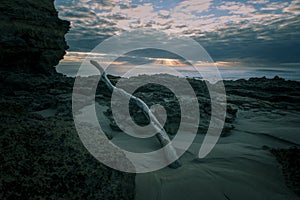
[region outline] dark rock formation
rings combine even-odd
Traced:
[[[108,168],[96,160],[85,148],[82,144],[75,129],[73,122],[57,118],[45,118],[40,115],[26,112],[26,109],[22,105],[7,101],[8,102],[0,102],[0,116],[1,120],[0,127],[1,164],[0,169],[1,173],[0,184],[1,188],[0,193],[0,199],[102,199],[126,199],[130,200],[134,198],[134,175],[124,173]],[[112,154],[112,150],[107,150]]]
[[[277,161],[281,164],[282,171],[286,181],[287,186],[293,190],[299,197],[300,195],[300,149],[299,149],[295,147],[294,148],[286,149],[271,149],[271,153],[275,156],[276,156]]]
[[[127,174],[108,168],[91,156],[81,142],[76,131],[72,117],[72,90],[74,79],[56,73],[54,67],[64,55],[67,47],[64,37],[69,28],[69,22],[59,19],[52,0],[1,0],[0,7],[0,26],[1,30],[0,39],[0,141],[1,156],[0,175],[0,199],[129,199],[134,199],[135,174]],[[94,131],[91,127],[86,131]],[[108,153],[113,152],[108,149]]]
[[[234,123],[238,113],[238,109],[246,110],[253,109],[258,109],[268,111],[276,109],[299,111],[300,109],[300,83],[295,81],[287,81],[281,78],[276,77],[272,79],[268,79],[263,77],[264,78],[252,78],[248,80],[241,79],[234,81],[224,81],[227,99],[227,108],[225,124],[222,132],[222,136],[227,136],[234,127]],[[134,95],[140,98],[150,106],[157,104],[161,104],[166,109],[168,116],[164,127],[168,134],[173,135],[177,133],[180,121],[180,107],[176,98],[172,92],[163,86],[153,84],[144,86],[135,91]],[[200,114],[200,120],[198,133],[206,133],[209,124],[211,112],[210,99],[206,85],[204,81],[193,79],[188,79],[195,92],[198,99]],[[149,122],[148,118],[135,106],[130,104],[130,112],[134,121],[141,126],[148,124]],[[98,92],[99,90],[104,95],[99,99],[95,99],[100,101],[102,98],[102,103],[108,102],[106,106],[110,106],[109,101],[110,95],[103,85],[99,84]],[[117,126],[112,116],[110,107],[105,114],[109,118],[111,122],[110,126],[115,130],[120,130]],[[150,78],[153,80],[157,79],[166,80],[168,79],[169,75],[154,75]],[[130,80],[132,83],[141,81],[143,79],[131,77]],[[119,77],[110,77],[111,81],[114,83],[118,81]]]
[[[64,39],[64,36],[69,29],[69,22],[58,18],[58,14],[54,7],[53,0],[2,0],[0,4],[0,27],[1,31],[0,40],[0,70],[6,70],[21,71],[33,73],[42,73],[47,74],[56,72],[54,66],[63,58],[65,51],[68,47]]]
[[[256,108],[269,110],[276,109],[282,109],[289,110],[300,111],[300,83],[296,81],[290,81],[280,78],[276,76],[272,79],[268,79],[264,77],[260,78],[251,78],[247,80],[242,79],[234,81],[225,81],[224,83],[226,90],[227,96],[227,100],[229,103],[237,105],[240,108],[247,109],[251,109]]]
[[[60,75],[55,75],[47,76],[40,74],[28,74],[21,73],[6,72],[0,74],[0,90],[1,94],[0,105],[0,130],[1,134],[0,138],[1,158],[2,165],[0,167],[1,174],[0,183],[1,188],[0,199],[38,199],[42,198],[55,199],[134,199],[134,194],[135,178],[134,174],[128,174],[116,171],[105,166],[94,158],[90,154],[80,141],[73,122],[72,113],[72,94],[73,78],[67,78]],[[85,131],[94,131],[91,127]],[[108,154],[114,152],[109,150]]]
[[[174,94],[170,90],[163,86],[159,85],[152,84],[148,84],[135,91],[134,96],[135,96],[143,100],[150,107],[153,105],[158,104],[164,107],[167,113],[167,119],[164,128],[168,134],[172,135],[176,134],[180,125],[181,118],[181,114],[180,107],[178,100]],[[200,113],[200,122],[198,126],[198,133],[202,134],[206,134],[210,122],[211,114],[211,101],[207,87],[204,81],[201,81],[193,79],[188,79],[196,94],[198,100]],[[222,136],[227,136],[234,127],[233,123],[236,119],[238,110],[236,106],[232,104],[228,104],[227,108],[226,119],[224,127],[222,132]],[[130,104],[130,113],[133,119],[138,125],[143,126],[149,124],[150,121],[138,107],[131,103]],[[120,130],[116,124],[113,118],[111,109],[110,108],[104,113],[109,118],[111,122],[110,126],[115,130]],[[173,76],[164,74],[162,75],[154,75],[150,78],[153,80],[164,80],[166,81]],[[129,81],[133,84],[138,82],[143,81],[143,78],[139,77],[132,77]],[[193,101],[188,101],[188,97],[184,103],[188,105],[193,104]],[[107,91],[102,86],[98,91]],[[116,82],[116,78],[111,77],[112,82]],[[109,95],[106,98],[109,103]],[[123,116],[122,118],[126,119],[127,117]],[[186,88],[181,88],[184,90]],[[182,87],[178,87],[178,89]]]

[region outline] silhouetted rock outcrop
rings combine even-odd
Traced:
[[[134,199],[134,174],[128,174],[111,169],[97,161],[87,150],[80,141],[72,119],[71,98],[73,83],[74,79],[56,73],[54,66],[62,59],[68,46],[65,41],[64,37],[69,28],[69,22],[59,19],[52,0],[1,0],[0,5],[0,107],[0,128],[1,134],[0,138],[1,154],[0,199]],[[109,148],[107,153],[114,153]],[[93,132],[92,128],[87,130]]]
[[[65,41],[64,36],[69,29],[70,22],[58,19],[58,14],[54,7],[53,0],[2,0],[0,4],[0,27],[1,31],[0,40],[0,66],[1,70],[19,70],[32,73],[43,73],[47,74],[55,72],[55,67],[65,54],[65,51],[68,47]]]

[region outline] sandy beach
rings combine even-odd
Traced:
[[[198,153],[203,140],[210,111],[201,105],[207,103],[207,94],[204,89],[205,85],[199,80],[189,79],[198,96],[202,119],[199,125],[199,132],[190,147],[179,160],[183,166],[176,169],[166,167],[157,171],[139,174],[131,174],[120,172],[110,169],[94,158],[84,147],[75,129],[72,114],[71,104],[73,79],[60,77],[53,79],[35,78],[35,82],[27,82],[30,87],[24,88],[25,79],[18,84],[12,84],[10,76],[19,76],[10,74],[4,79],[7,85],[12,85],[18,92],[10,93],[10,87],[2,88],[5,99],[1,103],[3,123],[1,127],[4,132],[2,139],[6,156],[15,157],[23,156],[25,164],[21,164],[23,171],[18,175],[14,174],[20,163],[13,159],[3,165],[6,175],[5,180],[6,196],[14,196],[16,191],[8,186],[18,183],[20,194],[25,195],[27,191],[32,191],[36,188],[41,188],[42,193],[49,186],[49,182],[38,182],[38,184],[26,185],[26,180],[37,181],[36,176],[44,180],[51,180],[51,184],[62,181],[69,187],[74,184],[73,179],[64,179],[63,177],[73,176],[78,177],[82,173],[85,178],[75,178],[76,187],[68,194],[82,197],[90,192],[95,196],[107,195],[112,188],[110,177],[115,175],[114,186],[124,188],[116,190],[115,196],[121,195],[139,200],[150,199],[226,199],[299,199],[296,193],[298,191],[299,157],[295,154],[280,154],[276,157],[273,151],[283,152],[291,148],[299,148],[299,93],[299,82],[289,81],[276,77],[272,79],[260,78],[255,78],[248,80],[225,81],[228,105],[226,117],[226,130],[222,134],[213,150],[203,159],[198,159]],[[82,118],[90,125],[86,127],[87,133],[95,132],[93,126],[100,124],[105,131],[108,139],[120,148],[135,152],[149,152],[161,147],[156,138],[142,139],[130,137],[125,133],[117,129],[110,112],[110,94],[107,88],[100,82],[96,93],[95,106],[89,100],[86,106],[81,109]],[[142,97],[151,104],[160,102],[168,108],[175,112],[174,99],[164,91],[157,88],[150,89],[143,91],[139,91],[136,95]],[[177,113],[170,114],[172,120],[167,119],[165,127],[171,139],[174,135],[173,123],[178,117]],[[50,168],[45,172],[37,164],[41,159],[45,161],[45,167],[54,160],[61,167]],[[59,196],[64,196],[63,186],[59,185],[46,192],[53,192]],[[97,121],[91,121],[89,114],[95,108],[98,117]],[[145,166],[160,161],[148,159],[139,161]],[[38,86],[48,84],[50,93],[42,94],[43,87]],[[96,187],[95,183],[102,184],[106,191],[90,189]],[[144,121],[138,112],[132,114],[138,120]],[[119,77],[110,76],[111,82],[116,83]],[[21,147],[25,150],[21,153],[12,150]],[[62,179],[55,178],[57,172],[62,173]],[[28,177],[28,172],[38,174],[34,177]],[[52,85],[61,85],[61,88],[51,89]],[[83,86],[83,92],[93,89]],[[14,139],[15,143],[5,143],[5,141]],[[109,156],[111,151],[103,146]],[[176,148],[176,152],[183,152],[181,148]],[[6,171],[12,168],[16,168],[14,172]],[[27,103],[35,98],[32,104]],[[183,136],[182,144],[186,143]],[[165,96],[161,98],[157,93]],[[17,122],[21,126],[14,126]],[[98,170],[93,170],[96,165]],[[84,158],[85,162],[80,162]]]
[[[285,184],[284,178],[274,156],[267,150],[262,147],[265,145],[272,148],[287,148],[291,145],[299,145],[299,136],[297,140],[299,124],[294,122],[299,120],[299,114],[292,113],[268,114],[259,112],[248,111],[239,113],[236,123],[236,129],[232,131],[232,135],[220,139],[212,152],[204,159],[198,160],[197,155],[200,145],[197,139],[201,141],[201,135],[197,138],[195,143],[181,159],[183,166],[177,170],[166,168],[156,172],[144,174],[138,174],[136,177],[136,199],[142,200],[147,199],[162,199],[166,200],[171,199],[222,199],[226,200],[231,199],[299,199]]]
[[[157,171],[146,173],[136,174],[135,182],[136,188],[135,200],[159,199],[163,200],[186,199],[235,199],[300,199],[291,189],[287,187],[281,168],[280,164],[276,161],[276,157],[269,151],[272,149],[287,149],[293,147],[300,147],[299,133],[300,125],[299,120],[300,114],[297,110],[298,103],[291,104],[294,109],[282,109],[283,103],[282,101],[270,107],[270,100],[261,100],[248,98],[243,104],[237,105],[239,107],[236,118],[233,123],[234,129],[227,134],[220,138],[218,142],[212,151],[208,156],[202,159],[198,159],[198,153],[205,134],[197,134],[193,143],[180,159],[182,166],[176,169],[172,169],[167,167]],[[98,118],[102,128],[112,138],[112,142],[119,147],[134,152],[148,152],[159,148],[159,143],[155,138],[145,139],[137,139],[133,137],[129,137],[126,133],[114,130],[109,125],[111,122],[104,113],[109,109],[109,104],[103,102],[106,97],[102,96],[95,106],[97,112]],[[268,79],[254,79],[245,83],[251,85],[251,82],[263,82],[272,84],[277,83],[276,87],[280,87],[279,82],[284,80]],[[83,113],[90,113],[94,106],[88,106],[82,109]],[[234,96],[230,96],[231,91],[228,97],[229,101],[234,102],[233,99],[237,102],[240,97]],[[142,160],[141,164],[156,162],[160,161],[155,160]],[[233,85],[240,87],[236,83],[231,82],[228,90],[229,92]],[[272,92],[265,92],[261,96],[267,96]],[[84,116],[87,122],[91,122],[88,116]],[[250,88],[245,87],[244,90],[249,92]],[[181,149],[175,149],[179,152],[184,151]],[[260,101],[260,106],[255,105]],[[258,94],[258,91],[251,91]]]

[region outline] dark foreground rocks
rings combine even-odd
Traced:
[[[293,190],[296,194],[300,196],[300,149],[295,147],[294,148],[286,149],[272,149],[271,152],[274,155],[281,166],[283,174],[285,178],[287,186]]]
[[[1,199],[44,198],[52,199],[77,197],[83,199],[132,199],[134,195],[135,175],[115,171],[106,167],[91,156],[82,144],[77,134],[73,123],[72,108],[72,96],[74,80],[58,74],[50,76],[28,74],[20,72],[14,73],[5,71],[0,74],[1,108],[1,119],[0,124],[1,136],[0,141],[1,153]],[[258,78],[248,80],[224,81],[228,101],[226,123],[229,128],[223,132],[223,136],[229,136],[236,120],[238,116],[238,110],[257,109],[268,111],[275,109],[283,109],[299,111],[299,96],[300,83],[277,78],[271,79]],[[168,112],[168,117],[165,126],[167,132],[171,135],[176,134],[180,116],[178,102],[172,93],[158,85],[142,87],[134,93],[148,104],[162,104]],[[199,102],[201,119],[199,126],[199,134],[205,134],[210,117],[210,100],[205,83],[199,80],[191,79],[189,81],[196,93]],[[116,129],[109,107],[111,94],[101,81],[98,85],[91,87],[87,84],[83,84],[79,90],[83,91],[83,95],[90,90],[97,88],[95,99],[97,103],[107,106],[106,116],[111,120],[111,127]],[[138,124],[144,124],[148,121],[137,108],[131,105],[131,114]],[[167,79],[169,75],[155,75],[153,79],[163,78]],[[113,84],[119,81],[118,77],[109,76]],[[288,170],[294,170],[292,166],[286,165]]]
[[[1,73],[0,89],[1,93],[0,107],[1,111],[0,118],[0,132],[1,163],[0,198],[4,199],[123,199],[133,199],[135,192],[135,175],[117,171],[107,167],[93,157],[83,145],[76,131],[72,116],[72,88],[74,80],[58,74],[50,76],[46,76],[41,74],[14,73],[5,71]],[[113,150],[107,148],[108,154],[113,153]],[[87,127],[87,131],[93,131],[93,129]],[[124,164],[128,164],[125,159]]]
[[[75,129],[72,119],[71,98],[73,79],[65,77],[56,73],[55,67],[63,57],[68,47],[64,37],[69,29],[70,22],[59,19],[52,0],[1,0],[0,7],[0,98],[0,148],[1,152],[0,179],[0,199],[116,199],[134,199],[135,175],[116,171],[105,166],[90,155],[81,142]],[[87,128],[87,132],[94,130]]]
[[[128,174],[113,170],[105,166],[91,156],[82,144],[77,134],[72,121],[67,121],[56,118],[45,118],[37,114],[27,113],[22,105],[6,103],[0,103],[1,112],[0,135],[1,155],[1,179],[0,186],[1,190],[0,199],[127,199],[129,200],[134,198],[134,175]]]

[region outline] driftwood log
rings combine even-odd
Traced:
[[[101,75],[101,81],[103,81],[107,87],[111,92],[117,92],[123,96],[130,99],[130,100],[140,108],[149,119],[150,120],[150,124],[154,127],[157,132],[155,136],[158,140],[162,147],[164,147],[164,151],[165,157],[168,161],[174,161],[168,166],[171,168],[177,168],[181,166],[180,162],[177,159],[179,158],[175,149],[172,145],[168,135],[167,134],[163,127],[149,108],[141,99],[134,96],[126,92],[125,90],[115,87],[110,81],[107,77],[106,73],[100,65],[95,61],[91,60],[91,64],[93,65],[100,71]]]

